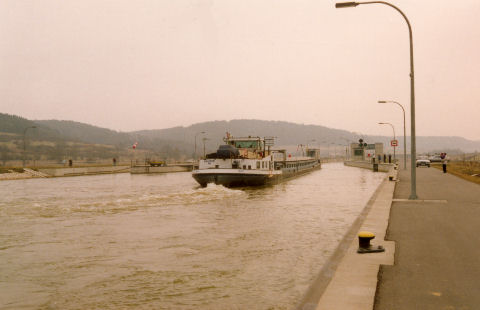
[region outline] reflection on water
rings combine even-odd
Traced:
[[[150,175],[111,175],[7,181],[0,182],[0,309],[7,309],[119,309],[290,309],[298,302],[326,260],[360,212],[383,178],[383,174],[336,164],[327,164],[320,170],[278,185],[261,188],[230,189],[214,185],[200,189],[189,173]]]

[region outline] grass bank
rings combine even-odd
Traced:
[[[469,181],[480,184],[480,162],[472,161],[454,161],[448,163],[447,168],[447,172]],[[438,169],[442,169],[442,164],[436,164],[436,163],[431,166]]]

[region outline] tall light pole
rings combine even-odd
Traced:
[[[392,127],[393,133],[393,140],[396,140],[396,136],[394,126],[390,123],[384,122],[380,122],[377,124],[384,125],[390,125]],[[396,147],[397,146],[393,145],[394,151],[394,161],[395,163],[396,155]]]
[[[378,103],[394,103],[398,105],[402,108],[403,113],[404,131],[404,167],[405,171],[407,168],[406,159],[407,161],[406,148],[406,129],[405,114],[405,110],[403,106],[399,103],[395,101],[389,100],[379,100]]]
[[[333,145],[334,151],[334,161],[336,161],[336,144],[332,142],[330,143],[329,144],[329,145]]]
[[[25,161],[26,145],[26,133],[28,129],[33,128],[33,129],[38,128],[35,126],[28,126],[30,127],[26,127],[23,132],[23,157],[22,155],[23,159],[23,168],[25,168]]]
[[[197,132],[195,135],[194,151],[194,163],[197,157],[197,135],[200,134],[205,134],[205,132],[203,131],[201,132]]]
[[[343,148],[344,146],[345,148],[345,161],[349,160],[348,159],[348,144],[344,145],[345,144],[338,144],[339,146]]]
[[[320,141],[319,144],[319,148],[320,158],[321,156],[321,144],[324,143],[322,144],[327,144],[327,151],[328,153],[327,158],[329,158],[328,143],[330,142],[326,141]]]
[[[312,144],[316,142],[316,140],[314,139],[310,139],[309,141],[308,139],[306,146],[307,156],[310,156],[308,155],[309,153],[308,154],[309,147],[309,143],[311,142]]]
[[[210,139],[206,138],[205,136],[203,139],[202,137],[203,145],[203,155],[204,159],[206,155],[205,152],[205,142]]]
[[[345,141],[346,141],[347,145],[346,146],[346,160],[348,160],[350,156],[349,155],[349,151],[351,147],[351,145],[353,142],[353,141],[347,138],[343,137],[340,138]]]
[[[348,2],[336,3],[335,7],[338,8],[355,7],[362,4],[383,4],[391,7],[398,11],[402,15],[406,22],[408,27],[409,32],[410,52],[410,88],[411,92],[410,96],[411,102],[411,166],[411,191],[409,199],[417,199],[416,190],[416,146],[415,123],[415,106],[414,83],[414,72],[413,49],[413,42],[412,29],[409,21],[405,14],[397,7],[387,2],[381,1],[370,1],[368,2]]]

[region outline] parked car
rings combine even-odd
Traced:
[[[157,160],[148,160],[148,164],[153,167],[155,167],[166,166],[166,165],[165,161]]]
[[[416,167],[423,166],[425,166],[429,168],[431,163],[431,161],[429,159],[425,158],[420,158],[416,160]]]
[[[430,161],[431,162],[441,162],[442,160],[440,155],[433,155],[428,158]]]

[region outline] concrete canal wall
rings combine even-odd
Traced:
[[[130,172],[130,166],[103,166],[101,167],[76,167],[54,168],[46,168],[38,169],[39,172],[46,174],[52,177],[74,176],[87,175],[103,174],[120,173]]]
[[[157,167],[145,166],[135,166],[131,167],[130,165],[104,166],[78,167],[41,168],[34,170],[27,168],[25,168],[23,173],[17,173],[12,171],[9,173],[4,173],[0,174],[0,180],[12,180],[23,179],[38,178],[59,177],[74,176],[91,175],[106,174],[127,173],[129,172],[133,174],[158,173],[184,172],[192,170],[192,165],[182,164],[172,166]]]
[[[189,166],[163,166],[159,167],[145,166],[133,166],[129,171],[133,174],[137,174],[158,173],[163,173],[178,172],[182,172],[191,171],[193,167]]]
[[[349,166],[361,168],[369,169],[373,171],[374,168],[373,163],[366,161],[346,161],[345,160],[344,165]],[[378,171],[381,172],[389,172],[395,165],[396,164],[386,163],[379,163],[378,166]]]
[[[326,264],[300,304],[296,309],[301,310],[369,310],[373,309],[380,265],[394,265],[395,241],[386,241],[385,237],[389,221],[390,213],[398,172],[394,164],[385,164],[389,167],[385,178],[371,198],[362,213],[345,236],[330,259]],[[374,246],[381,245],[385,248],[385,252],[364,254],[356,253],[359,246],[357,235],[361,231],[371,232],[376,236],[372,242]],[[349,162],[344,165],[372,169],[372,164],[363,162]]]

